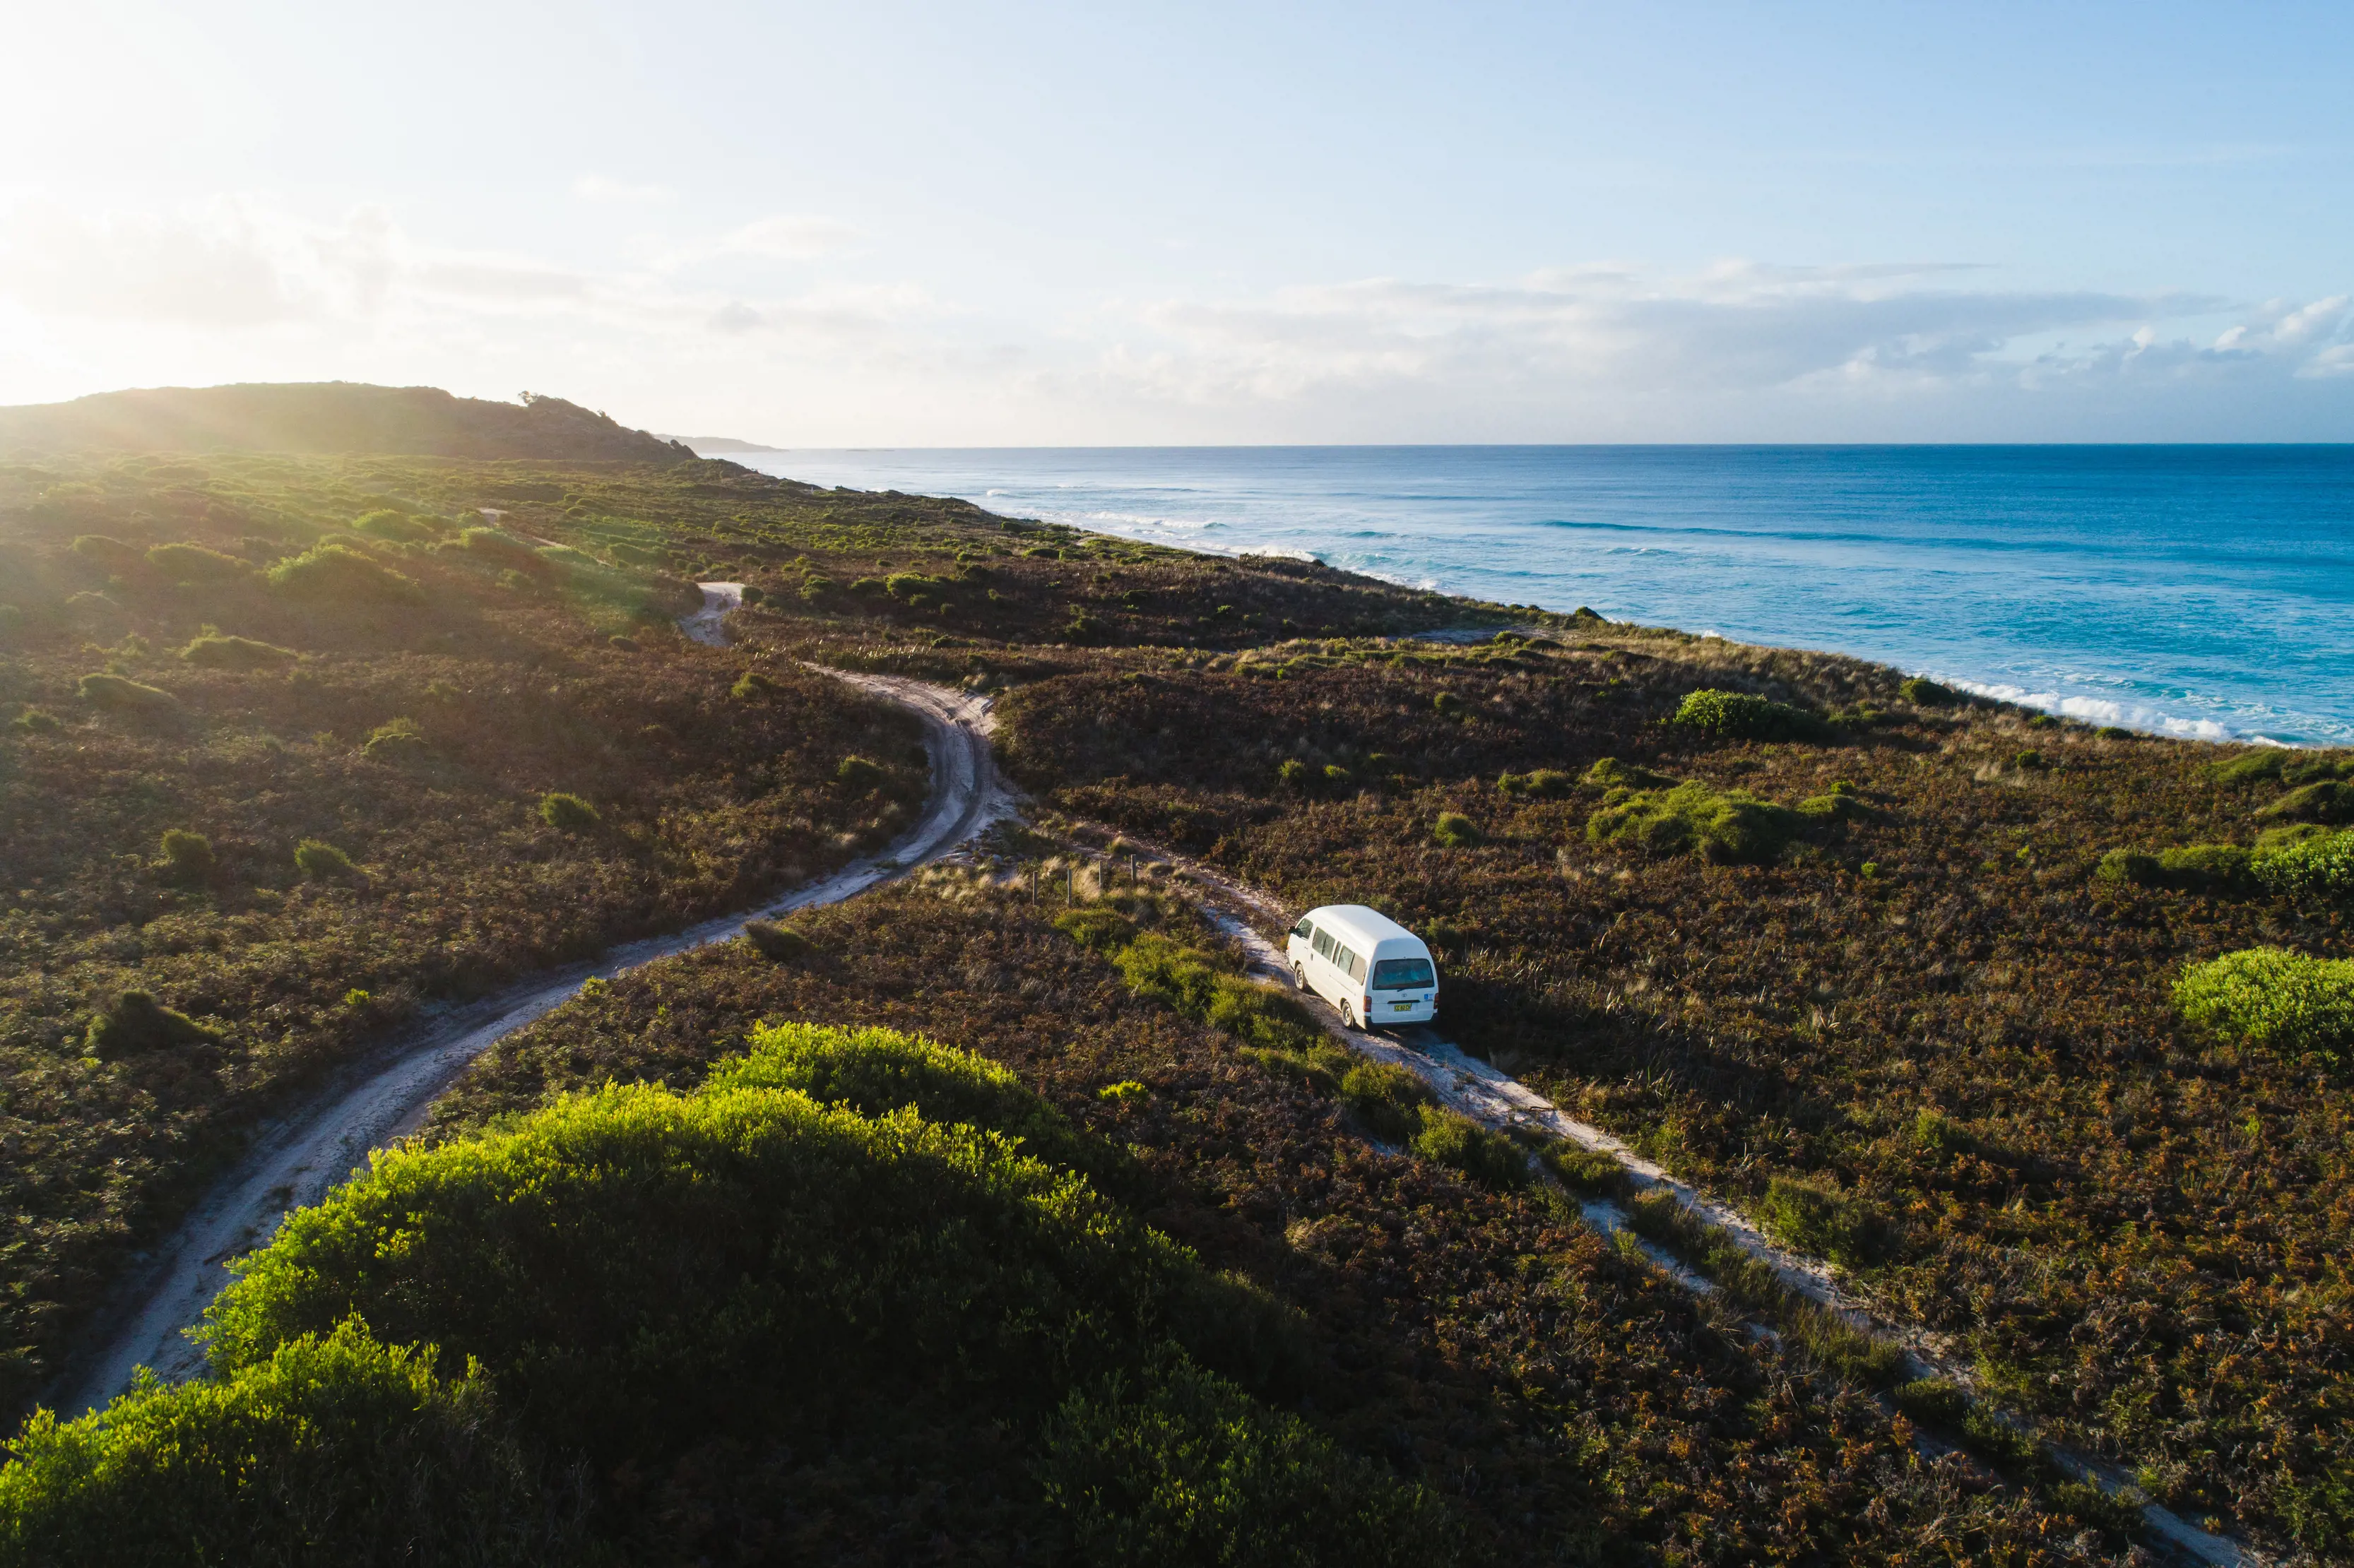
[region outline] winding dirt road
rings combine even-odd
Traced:
[[[1013,809],[998,774],[988,736],[992,721],[985,698],[889,677],[827,671],[829,674],[914,711],[924,722],[933,787],[919,821],[886,849],[753,909],[611,949],[599,961],[550,971],[475,1002],[440,1012],[387,1051],[352,1070],[300,1110],[264,1127],[239,1163],[200,1201],[136,1275],[126,1280],[48,1403],[66,1414],[101,1405],[128,1387],[141,1365],[177,1381],[198,1372],[204,1355],[185,1335],[227,1281],[224,1263],[267,1242],[288,1212],[319,1201],[369,1158],[417,1128],[430,1105],[478,1055],[577,992],[583,982],[736,936],[748,920],[847,900],[964,843]],[[715,645],[724,641],[722,621],[740,601],[740,584],[705,584],[704,609],[681,622],[688,635]]]

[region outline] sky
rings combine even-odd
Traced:
[[[801,446],[1563,441],[2354,440],[2354,6],[2251,5],[1061,5],[612,4],[51,4],[10,6],[11,79],[0,126],[0,403],[48,402],[120,387],[326,379],[435,385],[474,397],[553,392],[651,429]]]

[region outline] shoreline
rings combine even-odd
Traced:
[[[2115,511],[2149,499],[2126,483],[2094,484],[2074,511],[1970,496],[1891,494],[1849,476],[1740,468],[1762,449],[1686,449],[1678,489],[1588,486],[1592,474],[1511,467],[1519,449],[885,449],[855,453],[811,448],[747,455],[763,474],[873,494],[916,492],[960,499],[994,514],[1229,559],[1261,556],[1314,560],[1394,587],[1564,613],[1582,601],[1619,620],[1725,635],[1727,641],[1854,657],[2053,716],[2168,738],[2328,749],[2354,747],[2354,717],[2320,699],[2354,687],[2354,670],[2338,671],[2354,640],[2334,630],[2344,611],[2305,588],[2341,552],[2331,503],[2272,502],[2290,524],[2274,539],[2268,514],[2216,500],[2211,477],[2146,529]],[[1694,469],[1689,460],[1734,462],[1734,470]],[[2008,476],[1964,475],[1982,490]]]

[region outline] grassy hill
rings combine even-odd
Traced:
[[[486,460],[529,459],[594,462],[665,463],[691,460],[691,451],[556,397],[528,396],[518,405],[459,397],[439,389],[337,383],[139,389],[100,394],[60,404],[0,408],[0,457],[98,451],[145,453],[179,452],[387,453]]]

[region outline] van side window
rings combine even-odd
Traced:
[[[1331,959],[1352,979],[1362,980],[1364,974],[1363,959],[1358,955],[1336,945]]]
[[[1328,931],[1319,929],[1314,932],[1311,945],[1316,954],[1328,959],[1332,959],[1333,948],[1331,937]]]

